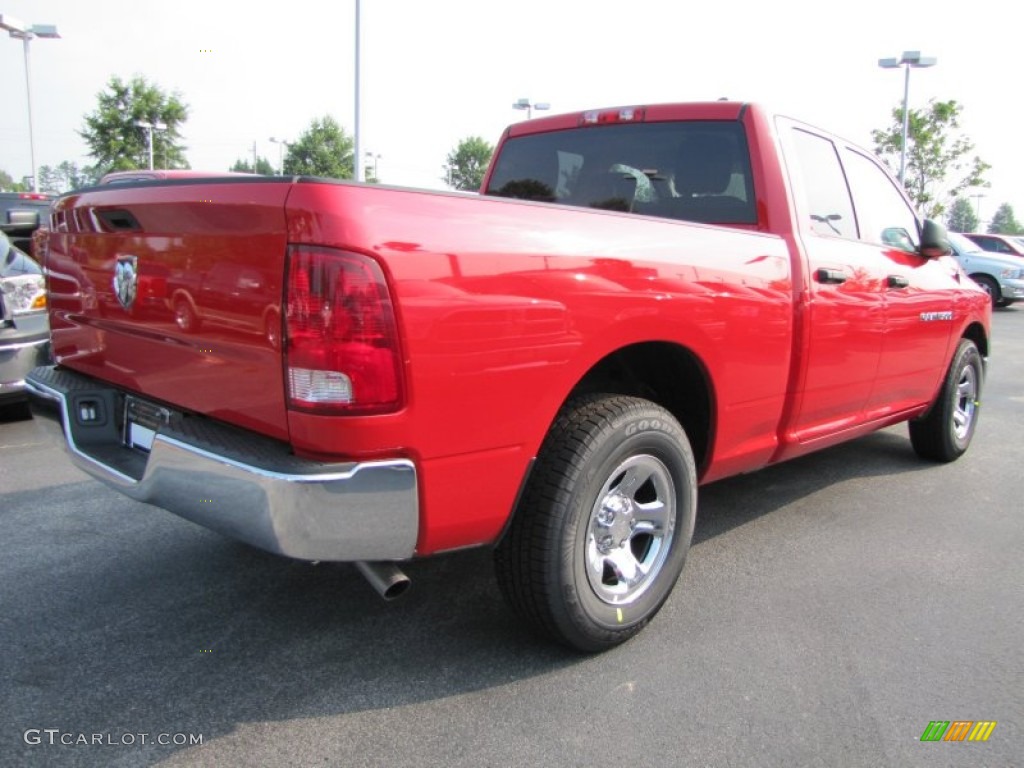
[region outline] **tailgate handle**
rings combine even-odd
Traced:
[[[820,268],[816,271],[815,276],[818,282],[828,284],[843,284],[847,279],[844,271],[824,268]]]
[[[130,211],[122,209],[109,209],[97,211],[98,217],[109,231],[136,231],[141,230],[141,227],[136,219]]]

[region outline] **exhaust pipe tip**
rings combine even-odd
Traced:
[[[395,564],[384,562],[374,562],[358,561],[354,563],[359,571],[374,589],[384,600],[389,601],[396,599],[405,593],[411,584],[411,580]]]

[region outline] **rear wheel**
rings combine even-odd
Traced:
[[[545,440],[512,523],[495,553],[498,582],[515,611],[543,634],[579,650],[591,652],[611,648],[638,633],[664,604],[681,572],[692,535],[696,506],[696,474],[692,452],[682,427],[668,411],[648,401],[624,396],[596,396],[570,402],[562,411]]]
[[[919,455],[933,461],[948,462],[958,459],[968,449],[977,423],[984,369],[981,356],[974,342],[968,339],[961,339],[938,396],[926,415],[909,423],[912,446]]]

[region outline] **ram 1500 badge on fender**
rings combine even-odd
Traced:
[[[54,205],[47,260],[54,366],[35,369],[27,381],[38,411],[50,411],[76,464],[119,491],[251,544],[293,558],[355,562],[385,596],[406,584],[395,562],[471,546],[493,546],[500,586],[515,610],[537,631],[577,649],[599,651],[632,637],[658,612],[681,572],[694,525],[698,485],[798,456],[900,422],[909,422],[910,444],[924,458],[949,462],[966,452],[974,431],[989,339],[990,300],[950,257],[942,226],[918,219],[900,188],[869,153],[830,134],[749,104],[720,102],[619,108],[529,120],[506,129],[478,197],[305,178],[187,179],[106,185],[65,195]]]

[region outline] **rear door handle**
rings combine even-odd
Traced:
[[[898,289],[907,288],[910,282],[906,277],[899,275],[889,275],[887,278],[888,287]]]
[[[824,268],[820,268],[815,272],[815,276],[818,282],[828,284],[842,284],[848,279],[844,271]]]

